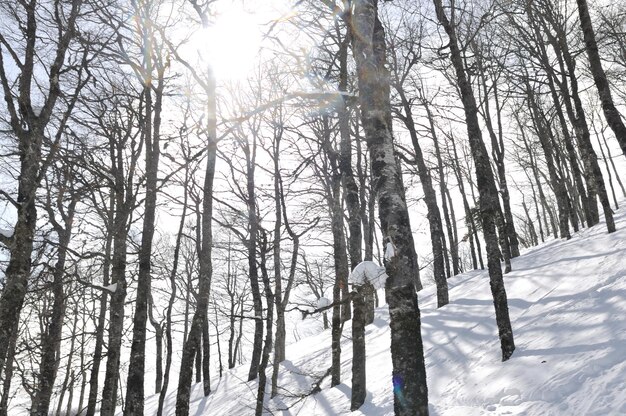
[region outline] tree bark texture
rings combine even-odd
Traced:
[[[133,320],[133,336],[129,364],[127,383],[125,415],[129,416],[138,414],[142,416],[144,407],[145,347],[149,302],[151,287],[151,264],[153,239],[156,219],[157,180],[160,152],[160,131],[162,102],[164,85],[163,68],[159,68],[157,83],[155,90],[155,100],[153,106],[152,99],[153,86],[149,82],[145,87],[145,113],[144,127],[146,155],[145,159],[146,165],[146,185],[145,208],[141,244],[138,257],[139,265],[136,294],[135,309]]]
[[[419,272],[404,190],[398,162],[395,157],[391,123],[391,112],[389,98],[390,81],[385,66],[385,36],[383,26],[378,18],[377,0],[356,0],[351,28],[353,54],[357,68],[361,117],[370,155],[370,161],[373,185],[377,197],[382,231],[386,241],[395,245],[396,252],[386,265],[388,277],[386,290],[390,313],[392,369],[394,392],[394,410],[397,415],[428,415],[428,400],[420,318],[415,289],[415,277]]]
[[[66,294],[64,288],[65,267],[72,230],[74,214],[78,198],[78,194],[73,194],[66,211],[59,207],[63,217],[63,224],[59,224],[54,217],[53,207],[47,206],[51,221],[59,239],[59,244],[56,263],[52,272],[53,276],[52,286],[53,302],[46,330],[42,335],[42,348],[37,391],[32,403],[31,416],[47,416],[48,414],[56,376],[60,359],[59,355],[66,307]],[[75,185],[70,182],[70,186]]]
[[[433,186],[430,174],[425,162],[423,154],[417,135],[411,107],[411,106],[401,85],[396,85],[396,89],[400,98],[404,113],[402,119],[408,131],[412,142],[415,155],[415,159],[427,209],[427,218],[429,223],[433,260],[433,272],[437,290],[437,307],[441,307],[449,303],[449,299],[445,268],[444,255],[445,246],[442,223],[435,190]],[[454,268],[458,273],[458,261],[453,260]],[[432,116],[427,108],[427,113],[430,118]],[[431,129],[431,134],[434,134],[434,129]],[[438,140],[434,136],[432,140]],[[446,198],[443,194],[441,198]],[[427,107],[427,103],[423,105]]]
[[[608,81],[601,60],[594,30],[589,11],[587,0],[576,0],[578,8],[581,28],[583,33],[585,47],[589,61],[592,74],[600,98],[603,111],[608,124],[613,131],[625,157],[626,155],[626,128],[619,112],[614,104]]]
[[[486,243],[490,283],[495,310],[503,361],[510,358],[515,348],[514,340],[509,316],[508,303],[500,262],[500,254],[494,221],[500,212],[498,194],[487,150],[483,141],[477,114],[477,108],[472,89],[465,72],[454,25],[447,17],[441,0],[434,0],[435,7],[438,20],[446,32],[450,40],[449,46],[453,65],[464,108],[471,151],[475,164],[477,182],[479,193],[479,199],[484,238]]]
[[[194,357],[198,354],[202,346],[204,328],[207,324],[208,306],[210,295],[212,275],[212,241],[213,187],[217,154],[217,127],[215,81],[213,74],[209,71],[208,80],[204,85],[207,96],[207,111],[208,119],[206,133],[206,143],[207,158],[203,188],[202,215],[200,226],[201,230],[201,238],[199,255],[199,283],[197,303],[187,338],[183,346],[176,402],[176,416],[187,416],[189,412],[190,391],[192,382]],[[210,340],[206,339],[205,346],[204,386],[203,384],[204,395],[208,396],[210,392],[210,382],[207,352]]]
[[[367,389],[366,382],[366,364],[365,321],[365,310],[366,306],[363,291],[363,286],[356,286],[353,298],[352,340],[353,346],[352,373],[351,412],[361,407],[365,401]]]
[[[9,249],[9,260],[5,273],[5,283],[0,299],[0,374],[4,369],[5,361],[15,326],[14,321],[20,317],[31,271],[31,257],[37,220],[36,195],[45,168],[42,158],[42,143],[53,112],[61,93],[59,78],[64,66],[69,45],[76,35],[76,21],[82,6],[82,0],[73,0],[65,20],[65,27],[59,26],[50,30],[57,31],[56,48],[49,52],[53,62],[48,69],[48,96],[38,97],[40,81],[35,80],[38,61],[38,32],[39,16],[35,2],[29,3],[20,3],[20,14],[23,20],[18,22],[24,33],[23,59],[20,64],[16,95],[13,83],[9,78],[9,66],[3,61],[10,54],[0,53],[0,78],[10,126],[18,141],[18,152],[20,160],[16,203],[17,217]],[[33,100],[36,96],[44,103],[38,114],[35,110]],[[70,105],[61,123],[65,124],[74,105]]]

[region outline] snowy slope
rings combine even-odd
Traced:
[[[502,364],[487,276],[485,272],[471,272],[449,279],[451,304],[437,310],[433,286],[419,293],[426,358],[431,415],[445,416],[504,415],[626,415],[626,262],[626,209],[616,214],[618,232],[607,235],[603,224],[577,233],[570,241],[551,241],[524,254],[513,262],[514,271],[505,277],[517,349],[509,361]],[[311,386],[330,366],[330,331],[303,340],[287,347],[287,361],[282,363],[281,396],[265,402],[272,414],[291,415],[334,415],[350,413],[351,344],[349,339],[350,329],[347,323],[342,346],[343,384],[331,389],[328,378],[323,382],[321,394],[309,395]],[[391,384],[391,360],[389,349],[388,310],[382,307],[377,310],[376,321],[366,329],[368,393],[365,405],[355,415],[393,415]],[[199,385],[194,387],[191,415],[253,415],[256,382],[245,383],[248,368],[240,367],[213,382],[214,392],[204,399]],[[174,414],[175,392],[169,395],[167,414]],[[147,400],[147,415],[156,409],[156,396]]]

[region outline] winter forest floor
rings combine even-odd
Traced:
[[[502,363],[487,275],[485,271],[464,273],[449,280],[451,304],[437,310],[433,285],[419,292],[419,303],[422,314],[422,331],[425,347],[431,415],[449,416],[504,415],[626,415],[626,257],[626,209],[616,214],[617,232],[608,236],[602,223],[573,235],[570,241],[550,241],[525,253],[513,261],[513,272],[505,276],[510,312],[517,348],[511,359]],[[346,322],[342,347],[342,384],[330,389],[330,378],[325,378],[320,394],[308,395],[313,385],[330,365],[330,330],[287,346],[287,360],[281,364],[281,396],[266,401],[267,413],[279,415],[337,415],[350,413],[351,356],[350,324]],[[390,340],[387,307],[377,308],[375,323],[367,327],[367,396],[365,404],[354,415],[393,415],[391,376]],[[195,385],[192,395],[191,415],[253,415],[257,382],[245,382],[248,369],[244,364],[212,382],[214,391],[209,397],[203,397],[201,385]],[[157,404],[157,395],[147,399],[146,414],[154,414]],[[175,390],[168,397],[165,414],[174,414]]]

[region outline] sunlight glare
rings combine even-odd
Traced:
[[[222,13],[218,13],[213,19],[214,23],[208,28],[198,30],[194,37],[193,44],[203,60],[212,65],[216,78],[220,80],[236,80],[245,78],[253,68],[261,47],[262,35],[262,23],[258,16],[238,7],[234,7]]]

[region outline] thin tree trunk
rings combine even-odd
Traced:
[[[100,375],[100,366],[103,356],[104,333],[106,316],[106,307],[108,299],[108,291],[105,290],[100,293],[99,313],[95,331],[95,343],[93,355],[93,361],[90,375],[89,386],[89,392],[87,405],[86,416],[95,416],[98,394],[98,387]],[[115,195],[114,190],[110,190],[109,207],[107,212],[106,225],[106,238],[103,265],[103,286],[108,286],[110,281],[112,249],[114,232],[115,204]]]
[[[569,209],[567,201],[568,195],[563,181],[558,178],[554,164],[552,145],[546,131],[549,127],[545,126],[538,105],[535,101],[534,94],[531,89],[530,85],[527,85],[528,104],[535,125],[535,129],[545,155],[551,182],[556,196],[557,202],[559,221],[559,229],[561,238],[567,239],[571,238],[569,231],[568,223]]]
[[[156,349],[155,362],[155,395],[161,392],[163,380],[163,339],[164,333],[163,326],[154,318],[152,310],[153,306],[152,296],[151,293],[149,297],[148,316],[149,320],[155,331],[155,345]]]
[[[620,179],[620,175],[615,166],[615,162],[613,160],[613,156],[611,156],[611,149],[606,141],[606,137],[604,134],[604,129],[600,133],[602,136],[602,140],[604,143],[604,147],[606,147],[606,153],[612,168],[620,188],[622,191],[622,197],[626,198],[626,189],[624,189],[624,185]],[[598,135],[598,141],[600,141],[600,137]],[[600,144],[600,148],[602,148],[602,144]]]
[[[548,36],[552,39],[563,77],[565,79],[565,66],[569,75],[571,91],[567,89],[567,80],[563,79],[562,86],[567,112],[574,126],[579,150],[581,157],[585,166],[585,170],[591,172],[591,179],[587,186],[592,188],[590,195],[597,194],[602,205],[608,232],[611,233],[615,231],[615,225],[609,199],[597,156],[591,142],[590,133],[583,106],[579,93],[578,82],[575,71],[576,62],[569,49],[566,36],[562,26],[553,22],[552,27],[556,35],[556,39],[549,31]],[[589,200],[590,204],[596,205],[596,200]],[[573,110],[571,104],[570,97],[574,104]]]
[[[422,99],[422,102],[427,112],[428,121],[437,160],[437,165],[439,176],[440,193],[442,201],[442,208],[447,230],[448,237],[448,241],[450,248],[450,255],[452,262],[452,274],[450,273],[446,249],[445,238],[442,230],[441,238],[444,254],[446,267],[448,268],[448,277],[459,274],[459,266],[458,245],[455,241],[448,207],[448,203],[445,196],[446,190],[445,174],[444,170],[443,161],[439,145],[439,141],[434,122],[434,118],[426,101]]]
[[[57,416],[59,415],[61,411],[65,393],[70,387],[70,397],[71,395],[74,374],[72,369],[72,363],[73,357],[75,350],[74,350],[76,339],[76,335],[78,324],[78,318],[79,314],[77,310],[74,313],[74,318],[72,322],[72,327],[70,335],[70,340],[69,353],[67,359],[67,363],[65,367],[65,377],[62,386],[60,394],[58,400],[58,405],[56,411]],[[69,403],[71,406],[71,397]],[[77,305],[74,306],[77,308]]]
[[[470,83],[468,82],[462,60],[455,29],[455,22],[451,23],[445,13],[441,0],[434,0],[435,7],[438,20],[446,32],[449,38],[450,57],[454,68],[464,108],[471,151],[474,159],[480,199],[480,207],[484,237],[487,249],[489,276],[502,352],[503,361],[508,360],[513,353],[515,346],[508,309],[508,303],[500,263],[500,254],[494,221],[500,210],[498,195],[487,151],[482,136],[478,121],[476,104]]]
[[[131,199],[127,193],[133,192],[130,187],[125,189],[123,175],[122,146],[120,142],[114,143],[112,138],[111,153],[114,162],[115,189],[116,199],[115,222],[113,232],[113,254],[111,270],[111,283],[116,285],[116,290],[111,296],[109,308],[109,331],[106,369],[100,411],[101,416],[114,416],[117,401],[118,383],[122,336],[124,328],[124,310],[126,294],[126,280],[127,222],[130,215]]]
[[[200,227],[201,235],[200,249],[198,253],[199,259],[199,283],[197,303],[188,336],[183,346],[176,402],[176,416],[185,416],[189,415],[189,402],[193,368],[193,359],[199,351],[202,340],[203,325],[207,322],[208,305],[209,301],[212,275],[212,239],[213,187],[217,150],[217,130],[215,80],[213,73],[209,70],[208,79],[204,86],[207,97],[207,113],[208,117],[206,133],[207,137],[206,149],[207,153],[207,160],[203,190],[203,209]],[[210,379],[209,374],[205,374],[204,381],[204,395],[208,396],[210,389]],[[205,357],[206,361],[210,357]]]
[[[464,207],[466,222],[468,226],[468,232],[470,236],[470,244],[472,252],[472,257],[474,269],[478,269],[476,258],[477,257],[480,264],[480,269],[484,269],[484,265],[482,257],[482,252],[474,217],[468,202],[465,190],[465,187],[457,153],[455,141],[452,137],[450,141],[452,145],[454,157],[453,164],[454,162],[454,170],[459,188],[462,198]],[[474,252],[474,241],[475,241],[477,252],[477,256]]]
[[[273,346],[272,336],[273,332],[273,312],[275,303],[274,296],[271,289],[271,284],[266,265],[267,241],[267,237],[263,235],[260,249],[261,251],[261,262],[260,266],[267,307],[267,312],[265,320],[266,326],[265,330],[266,334],[262,355],[259,366],[259,375],[255,414],[257,416],[262,416],[264,408],[264,402],[267,380],[266,371],[269,361],[270,354]]]
[[[613,102],[609,84],[602,65],[597,43],[588,8],[587,0],[576,0],[578,8],[581,28],[584,36],[585,46],[595,84],[599,94],[603,111],[607,122],[613,131],[621,148],[624,155],[626,156],[626,128],[620,115]]]
[[[188,202],[188,187],[183,185],[183,206],[174,248],[172,268],[169,278],[170,282],[170,295],[166,311],[165,332],[166,343],[167,347],[165,368],[162,388],[160,392],[157,412],[157,416],[163,416],[164,403],[169,384],[173,350],[172,327],[172,313],[173,307],[177,294],[177,286],[178,264],[179,260],[181,243],[183,235],[186,218]],[[188,183],[189,177],[189,172],[188,165],[186,165],[185,172],[185,179],[184,184]]]
[[[505,151],[503,138],[501,108],[499,102],[499,97],[495,79],[492,84],[498,128],[498,133],[496,134],[491,117],[490,101],[489,96],[489,88],[487,84],[486,70],[484,67],[482,57],[480,51],[476,51],[476,60],[478,72],[479,85],[482,86],[484,97],[482,101],[483,117],[491,141],[492,151],[492,156],[495,163],[499,186],[500,195],[502,199],[503,215],[503,224],[500,232],[506,240],[506,245],[512,258],[519,256],[519,244],[513,220],[513,217],[510,205],[510,198],[506,176],[505,161]]]
[[[427,218],[429,222],[430,229],[431,245],[433,256],[433,270],[437,291],[437,307],[442,307],[449,303],[449,299],[444,260],[444,254],[445,248],[442,223],[435,190],[432,183],[432,179],[426,165],[418,139],[412,112],[411,106],[401,85],[395,85],[405,114],[400,117],[409,132],[415,155],[415,159],[427,209]],[[423,106],[426,108],[434,141],[437,140],[431,115],[427,102],[423,99]],[[458,266],[455,270],[458,272]],[[442,177],[439,181],[443,181]]]
[[[152,248],[156,217],[157,186],[160,151],[160,133],[162,102],[164,86],[164,68],[159,68],[155,96],[154,107],[152,103],[152,86],[150,82],[144,86],[145,101],[144,140],[146,151],[146,191],[144,217],[140,250],[138,256],[139,269],[137,281],[135,309],[133,320],[133,332],[127,380],[126,405],[124,412],[124,416],[142,415],[144,410],[145,347],[148,313],[148,306],[151,289],[151,266]],[[147,73],[151,74],[151,63],[148,63]],[[148,48],[151,43],[145,42]],[[153,58],[150,54],[148,61]]]
[[[52,393],[60,359],[59,355],[66,305],[66,295],[64,289],[65,265],[72,232],[73,219],[78,198],[78,194],[73,194],[70,203],[65,213],[62,206],[55,207],[63,214],[63,224],[59,224],[55,219],[54,208],[48,202],[47,208],[53,227],[59,238],[57,261],[54,267],[52,284],[53,302],[52,308],[45,333],[42,336],[42,348],[37,391],[31,407],[31,416],[48,416]],[[58,198],[62,198],[62,193]]]

